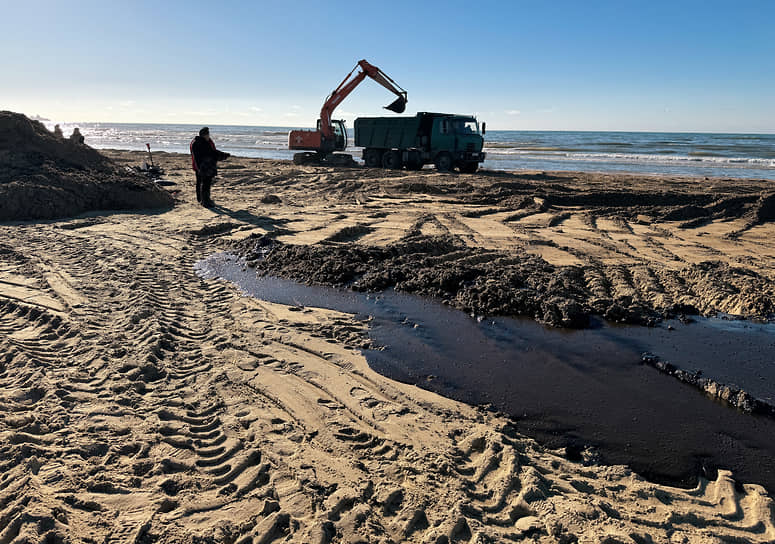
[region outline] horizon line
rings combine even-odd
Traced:
[[[631,130],[619,129],[605,130],[583,129],[547,129],[493,128],[487,130],[494,131],[535,132],[579,132],[592,133],[596,132],[607,133],[641,133],[674,134],[720,134],[766,136],[775,135],[775,129],[769,132],[735,132],[715,130],[649,130],[639,129]],[[259,128],[266,128],[313,129],[310,127],[295,125],[262,125],[222,123],[214,124],[210,123],[170,122],[157,122],[139,121],[135,122],[119,121],[57,121],[36,115],[27,118],[43,122],[73,124],[103,124],[126,125],[171,125],[199,127],[208,126]]]

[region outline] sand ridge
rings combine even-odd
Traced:
[[[242,297],[228,284],[195,276],[194,263],[215,249],[254,234],[271,233],[284,242],[312,243],[332,237],[345,245],[351,237],[384,245],[401,237],[417,218],[433,214],[420,228],[457,230],[470,245],[520,245],[518,230],[485,226],[459,212],[461,205],[418,194],[348,190],[359,178],[396,180],[404,174],[297,167],[283,162],[235,159],[212,191],[222,209],[209,211],[193,204],[193,181],[184,156],[159,155],[183,191],[175,210],[153,214],[94,215],[57,222],[0,226],[0,354],[0,542],[473,542],[535,541],[544,542],[765,542],[775,540],[775,506],[762,486],[737,483],[727,471],[689,491],[650,484],[625,468],[576,464],[516,433],[505,418],[384,378],[371,370],[358,350],[365,325],[337,312],[272,304]],[[740,252],[768,245],[761,226],[751,228],[729,244]],[[571,220],[541,222],[539,237]],[[139,154],[114,153],[117,160],[139,161]],[[641,263],[642,254],[632,242],[628,257]],[[706,237],[690,247],[697,252],[709,244]],[[340,186],[341,193],[328,192],[320,186]],[[624,248],[612,237],[605,244]]]

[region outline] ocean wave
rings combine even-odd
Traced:
[[[519,148],[529,152],[578,152],[583,150],[578,147],[558,146],[523,146],[525,147]]]
[[[486,148],[493,149],[501,148],[505,148],[509,149],[514,148],[514,143],[509,143],[487,142],[486,144]]]
[[[559,153],[535,153],[531,150],[521,149],[503,149],[491,150],[486,148],[485,151],[492,155],[519,155],[527,158],[532,155],[542,159],[583,161],[612,162],[681,163],[705,163],[715,165],[748,165],[766,168],[775,168],[775,159],[747,157],[725,157],[714,155],[702,155],[690,153],[686,155],[677,155],[670,152],[655,154],[621,153],[589,153],[585,152]]]

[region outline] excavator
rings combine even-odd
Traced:
[[[347,133],[343,120],[332,120],[334,109],[368,76],[399,97],[384,108],[399,114],[404,112],[407,101],[407,92],[377,67],[361,59],[354,68],[328,97],[322,106],[316,130],[293,130],[289,132],[289,149],[304,151],[293,155],[294,164],[319,164],[337,166],[348,166],[356,164],[351,155],[334,152],[346,150],[347,145]]]

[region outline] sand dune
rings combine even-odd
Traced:
[[[285,243],[346,243],[352,239],[382,247],[403,237],[411,227],[427,234],[452,233],[474,248],[520,248],[553,264],[598,263],[604,289],[651,298],[675,297],[672,272],[708,258],[770,278],[771,224],[712,218],[705,226],[674,230],[660,218],[584,219],[587,213],[570,209],[508,210],[503,203],[462,201],[447,188],[476,181],[470,176],[423,175],[429,188],[441,181],[442,189],[402,188],[404,174],[295,167],[288,163],[235,159],[212,192],[221,212],[196,207],[185,156],[159,156],[179,185],[176,208],[166,213],[93,215],[63,221],[0,226],[0,438],[0,542],[207,542],[240,543],[301,542],[506,542],[510,541],[632,543],[665,542],[766,542],[775,540],[775,508],[764,487],[737,483],[727,471],[689,491],[651,484],[625,468],[575,463],[516,433],[507,419],[385,378],[371,370],[359,351],[365,325],[340,312],[273,304],[243,297],[223,281],[199,279],[192,266],[208,253],[253,234],[271,233]],[[730,288],[707,296],[719,309],[750,309],[749,299]],[[116,160],[138,161],[138,155],[113,153]],[[710,276],[696,284],[716,285]],[[695,290],[685,296],[704,300]]]

